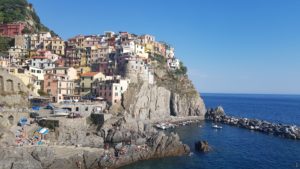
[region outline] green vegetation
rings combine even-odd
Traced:
[[[155,54],[152,56],[153,60],[155,60],[159,63],[162,64],[166,64],[167,61],[165,57],[161,55]]]
[[[182,64],[184,63],[180,61],[180,68],[176,70],[175,69],[175,74],[178,75],[186,75],[187,73],[187,67]]]
[[[0,37],[0,52],[7,52],[10,47],[13,46],[14,46],[14,39],[12,38],[4,37]]]
[[[28,0],[0,0],[0,23],[9,23],[22,21],[20,22],[26,22],[30,19],[34,24],[29,26],[29,24],[23,31],[23,33],[33,33],[43,31],[47,31],[51,32],[52,35],[57,35],[57,34],[46,27],[42,24],[39,17],[35,12],[35,11],[30,9],[31,5],[26,1]]]
[[[25,8],[29,5],[28,4],[26,0],[0,0],[0,23],[9,23],[19,21],[25,21],[26,17],[27,9]]]
[[[44,91],[40,89],[39,91],[38,89],[38,94],[41,96],[48,96],[48,94],[44,92]]]

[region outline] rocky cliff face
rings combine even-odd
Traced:
[[[73,168],[92,169],[115,168],[141,160],[170,156],[187,155],[190,151],[189,147],[181,142],[178,135],[172,133],[168,136],[160,132],[149,136],[145,142],[148,148],[143,150],[137,151],[137,145],[132,145],[126,155],[121,155],[117,158],[114,157],[114,149],[110,149],[105,151],[102,149],[78,147],[64,146],[57,147],[51,146],[25,147],[11,148],[3,148],[0,152],[0,168],[7,169],[5,168],[16,169],[28,168],[37,169],[51,169],[62,168],[69,169]]]
[[[167,68],[163,67],[156,66],[154,74],[155,76],[155,84],[150,84],[144,81],[140,81],[136,83],[132,83],[124,94],[121,105],[116,106],[112,107],[111,112],[120,112],[125,111],[130,114],[135,118],[142,120],[163,120],[168,118],[171,116],[179,116],[183,117],[188,116],[199,116],[204,118],[204,115],[206,111],[204,103],[199,94],[194,87],[192,83],[188,78],[187,75],[177,75],[173,72],[168,71]]]

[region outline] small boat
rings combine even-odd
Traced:
[[[156,127],[159,129],[166,130],[167,128],[165,125],[161,124],[156,124]]]
[[[216,125],[218,124],[214,124],[213,123],[212,128],[218,129],[222,129],[222,126]]]
[[[70,110],[64,109],[57,109],[53,111],[53,116],[68,116],[70,112],[68,111]]]

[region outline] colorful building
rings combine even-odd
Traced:
[[[101,81],[97,83],[95,92],[96,96],[100,97],[106,100],[108,103],[113,104],[117,103],[121,101],[122,95],[127,89],[130,82],[130,80],[126,79],[113,79],[115,80],[111,80]]]
[[[94,82],[98,80],[101,81],[105,79],[105,75],[103,73],[99,72],[88,72],[81,74],[81,83],[80,81],[81,90],[82,94],[85,94],[89,92],[92,92],[94,88],[93,85]]]
[[[25,27],[25,23],[19,22],[21,23],[14,23],[0,24],[0,36],[4,36],[13,37],[17,35],[22,35],[22,32]]]
[[[58,103],[64,101],[64,95],[73,95],[75,87],[74,80],[71,80],[68,75],[52,74],[45,74],[44,81],[44,86],[43,88],[44,92],[48,94],[53,102],[57,102]]]

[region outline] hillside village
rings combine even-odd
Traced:
[[[71,38],[65,41],[58,36],[52,36],[50,32],[41,32],[29,34],[23,33],[25,28],[25,23],[19,22],[15,23],[0,24],[0,36],[5,37],[9,37],[14,39],[14,45],[10,47],[7,53],[1,55],[0,62],[0,66],[11,74],[21,79],[26,86],[32,90],[34,96],[40,96],[47,97],[52,103],[73,102],[86,99],[88,100],[95,99],[105,101],[110,105],[120,102],[122,95],[126,90],[129,84],[141,81],[151,84],[155,83],[154,69],[153,64],[158,62],[163,63],[163,66],[170,71],[175,71],[181,69],[185,69],[177,58],[175,57],[174,48],[163,42],[157,42],[154,36],[150,35],[142,35],[140,36],[126,32],[106,32],[102,35],[79,35]],[[0,81],[4,78],[1,77]]]
[[[203,119],[206,111],[205,105],[199,94],[187,76],[187,69],[175,55],[175,49],[167,43],[158,41],[151,35],[138,35],[127,32],[115,32],[107,31],[100,35],[78,35],[65,40],[42,24],[32,5],[25,0],[1,0],[0,5],[0,146],[5,149],[0,154],[0,168],[77,168],[115,168],[129,164],[136,161],[162,157],[184,155],[190,152],[189,147],[181,142],[179,136],[173,133],[168,134],[160,131],[182,125],[186,125]]]

